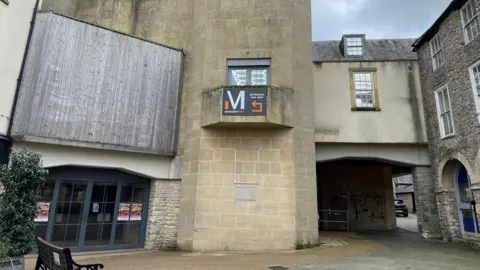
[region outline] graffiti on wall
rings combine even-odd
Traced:
[[[384,210],[384,196],[380,193],[376,191],[363,191],[359,192],[355,191],[351,193],[351,201],[353,202],[355,213],[355,220],[364,219],[371,219],[372,221],[376,219],[385,219]]]

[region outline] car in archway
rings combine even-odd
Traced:
[[[404,217],[408,217],[408,209],[407,205],[404,201],[399,199],[395,199],[394,201],[395,205],[395,211],[396,215],[399,214],[403,215]]]

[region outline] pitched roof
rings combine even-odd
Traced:
[[[344,56],[341,50],[340,45],[341,41],[313,41],[313,62],[331,62],[354,61],[356,62],[361,61],[388,61],[411,60],[417,60],[417,54],[413,52],[411,46],[415,39],[386,39],[370,40],[366,39],[364,45],[364,55],[361,57],[349,58]]]
[[[413,46],[415,51],[422,46],[425,42],[430,40],[437,33],[440,26],[452,12],[461,9],[465,4],[468,0],[453,0],[446,9],[434,23],[427,31],[414,42],[412,46]]]

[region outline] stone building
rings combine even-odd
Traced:
[[[480,189],[480,158],[479,154],[480,132],[479,124],[480,102],[480,36],[480,24],[479,20],[480,2],[476,0],[454,0],[437,20],[413,45],[419,57],[419,63],[430,156],[433,170],[434,188],[437,204],[427,206],[432,209],[437,208],[439,216],[442,237],[447,240],[466,240],[472,243],[478,243],[480,239],[478,224]],[[430,186],[430,183],[419,183],[425,185]]]
[[[73,0],[43,0],[41,9],[55,12],[40,12],[36,21],[16,106],[11,136],[15,141],[14,148],[26,147],[42,154],[45,167],[49,168],[49,182],[41,193],[44,208],[50,208],[49,215],[37,218],[37,233],[58,244],[78,250],[93,250],[131,248],[178,248],[189,250],[293,250],[297,244],[317,243],[318,237],[314,134],[313,127],[311,24],[310,0],[278,1],[266,0],[246,1],[168,0],[115,0],[103,1]]]
[[[132,248],[202,250],[290,250],[300,244],[317,243],[319,230],[390,230],[396,227],[391,176],[411,173],[414,179],[420,226],[424,237],[441,235],[427,145],[417,55],[411,51],[410,39],[370,40],[363,35],[344,35],[340,41],[311,42],[311,0],[276,1],[194,0],[43,0],[35,21],[25,60],[25,68],[18,91],[8,90],[12,98],[7,106],[15,105],[9,136],[14,139],[14,149],[25,147],[42,154],[45,166],[50,171],[48,184],[40,193],[44,214],[37,217],[37,234],[58,245],[71,247],[75,252]]]

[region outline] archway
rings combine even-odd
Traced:
[[[452,190],[452,196],[455,200],[455,207],[458,219],[459,231],[462,234],[479,234],[478,218],[476,217],[475,200],[474,195],[471,189],[471,179],[466,167],[458,160],[450,160],[445,165],[442,174],[442,187],[446,190]]]

